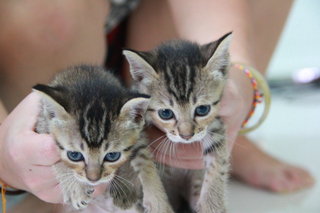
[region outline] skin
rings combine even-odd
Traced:
[[[104,0],[97,0],[89,3],[84,0],[78,0],[76,5],[71,1],[59,0],[55,1],[47,0],[23,1],[1,1],[0,6],[0,13],[3,15],[0,20],[1,29],[0,34],[0,98],[4,106],[0,106],[0,119],[3,123],[0,127],[0,151],[6,153],[0,162],[7,162],[16,171],[8,170],[0,163],[0,178],[18,188],[27,189],[39,197],[50,202],[58,202],[61,198],[60,192],[52,193],[56,184],[45,187],[42,195],[36,192],[41,187],[36,184],[26,183],[23,174],[27,175],[30,180],[48,171],[48,167],[57,161],[53,158],[43,167],[30,173],[24,172],[22,168],[28,168],[33,166],[35,162],[43,161],[43,155],[35,155],[34,161],[26,157],[38,153],[42,153],[42,147],[38,145],[44,143],[50,155],[55,156],[55,150],[51,149],[54,143],[50,137],[45,135],[37,135],[33,133],[34,119],[37,114],[36,106],[38,102],[36,97],[29,95],[19,106],[17,110],[12,111],[23,98],[29,94],[31,86],[38,82],[46,83],[57,70],[74,63],[85,63],[102,64],[105,54],[105,42],[103,30],[103,24],[108,12],[108,3]],[[233,29],[234,33],[233,44],[231,50],[233,60],[247,63],[263,70],[267,64],[287,13],[290,7],[291,1],[262,0],[256,1],[235,0],[226,2],[221,0],[213,1],[215,7],[211,8],[193,1],[171,0],[150,2],[144,1],[132,17],[128,30],[128,46],[141,50],[150,49],[164,39],[177,37],[195,40],[201,43],[210,41]],[[235,137],[238,129],[251,104],[252,90],[247,78],[242,73],[231,70],[231,89],[224,99],[230,97],[238,97],[239,109],[224,107],[221,113],[230,123],[232,129],[231,138]],[[234,162],[233,169],[238,168],[239,175],[245,180],[243,172],[251,173],[240,166],[240,161],[245,165],[244,157],[256,152],[257,159],[262,159],[263,165],[272,165],[270,156],[263,158],[258,148],[245,138],[239,138],[238,142],[249,148],[245,153],[237,152],[236,145],[232,156],[239,154],[239,160]],[[297,174],[298,170],[282,162],[276,161],[278,167],[272,166],[270,170],[272,174],[270,179],[279,174],[283,177],[284,169],[291,167],[291,174]],[[27,152],[21,147],[14,149],[10,144],[21,144],[33,140],[29,147],[31,151]],[[15,150],[15,154],[24,157],[14,163],[8,154]],[[271,18],[267,11],[261,12],[267,8],[271,9],[278,8]],[[304,171],[299,179],[306,179],[312,177]],[[256,186],[272,189],[269,182]],[[234,118],[238,121],[230,121],[234,114],[242,114],[242,117]],[[259,168],[259,173],[265,169],[259,164],[249,166]],[[305,184],[294,184],[294,189],[305,187]],[[254,36],[256,32],[263,32],[261,36]],[[142,36],[140,32],[148,32],[146,37]],[[248,41],[254,41],[256,45],[249,45]],[[187,149],[182,155],[189,156]],[[236,104],[227,102],[226,106]],[[143,25],[149,30],[143,31]],[[11,112],[8,118],[6,111]],[[14,131],[17,136],[11,136]],[[204,20],[201,14],[206,15]],[[221,17],[218,21],[215,16]],[[242,92],[236,93],[237,89]],[[262,20],[264,16],[268,17]]]

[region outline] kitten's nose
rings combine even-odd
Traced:
[[[89,174],[91,173],[87,174],[87,179],[93,182],[94,182],[98,181],[101,177],[101,175],[99,174]]]
[[[186,139],[184,140],[188,140],[193,137],[194,134],[185,135],[181,134],[179,134],[181,138]]]
[[[95,182],[101,178],[97,175],[95,176],[87,176],[88,180],[93,181],[91,182]]]
[[[101,177],[101,169],[99,164],[94,162],[94,163],[90,161],[89,162],[86,169],[86,176],[88,180],[94,182],[98,181]]]

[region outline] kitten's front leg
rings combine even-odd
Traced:
[[[205,157],[208,164],[204,178],[203,183],[197,208],[196,212],[201,213],[226,213],[225,199],[225,195],[226,185],[228,177],[228,163],[226,159],[218,159],[214,160],[214,156],[209,155]]]
[[[141,196],[139,193],[141,188],[139,187],[140,183],[134,171],[129,162],[127,162],[119,168],[116,174],[116,175],[111,182],[109,191],[107,191],[107,198],[109,194],[113,199],[113,204],[118,207],[124,210],[134,207],[138,200]]]
[[[204,175],[205,171],[203,170],[193,170],[195,171],[191,171],[191,175],[189,187],[189,190],[186,198],[189,202],[191,208],[195,210],[197,207],[199,201],[201,190],[202,188]]]
[[[170,205],[162,183],[160,178],[156,167],[152,160],[152,156],[148,150],[145,147],[138,152],[136,157],[130,162],[136,172],[138,172],[138,176],[142,185],[143,195],[143,206],[145,209],[145,213],[174,213]]]
[[[226,140],[224,138],[219,144],[219,146],[215,146],[213,149],[207,150],[207,152],[205,155],[205,173],[199,200],[196,208],[196,212],[201,213],[226,213],[225,198],[226,185],[228,180],[229,164],[229,154],[227,148]]]
[[[93,186],[79,182],[74,176],[73,171],[72,171],[62,164],[64,163],[60,163],[56,165],[55,164],[54,169],[58,180],[63,194],[64,203],[70,204],[76,209],[82,209],[87,207],[89,203],[92,199],[92,195],[94,191],[94,190]]]

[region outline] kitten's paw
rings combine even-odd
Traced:
[[[158,212],[161,213],[159,212],[169,213],[174,213],[173,208],[172,210],[171,206],[167,206],[163,208],[161,208],[163,209]]]
[[[227,213],[226,209],[223,207],[217,208],[216,206],[215,208],[211,206],[205,205],[198,205],[196,209],[196,210],[191,211],[194,213]]]
[[[122,209],[128,209],[130,208],[136,203],[137,199],[129,197],[130,198],[124,197],[115,197],[117,198],[113,198],[113,204]]]
[[[170,205],[165,204],[157,202],[148,202],[144,201],[143,204],[144,209],[144,213],[174,213],[174,212]]]
[[[128,209],[137,203],[138,197],[138,196],[134,188],[130,187],[126,185],[121,185],[121,183],[116,183],[119,185],[112,185],[110,190],[110,194],[113,199],[113,204],[122,209]]]
[[[90,186],[85,186],[87,187],[81,187],[74,189],[70,193],[68,197],[66,198],[65,199],[66,203],[71,203],[71,204],[74,208],[78,210],[86,208],[92,199],[92,195],[94,191],[94,188]]]

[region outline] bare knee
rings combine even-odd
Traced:
[[[98,42],[98,45],[104,45],[103,28],[108,9],[107,1],[101,0],[88,1],[84,0],[71,1],[67,0],[27,0],[25,1],[7,1],[4,3],[0,3],[0,11],[3,15],[0,24],[2,27],[0,34],[0,48],[6,51],[6,55],[20,51],[20,60],[26,60],[27,55],[48,57],[52,54],[56,54],[60,52],[65,52],[65,54],[71,54],[72,50],[77,51],[77,49],[84,48],[90,43],[89,40]]]

